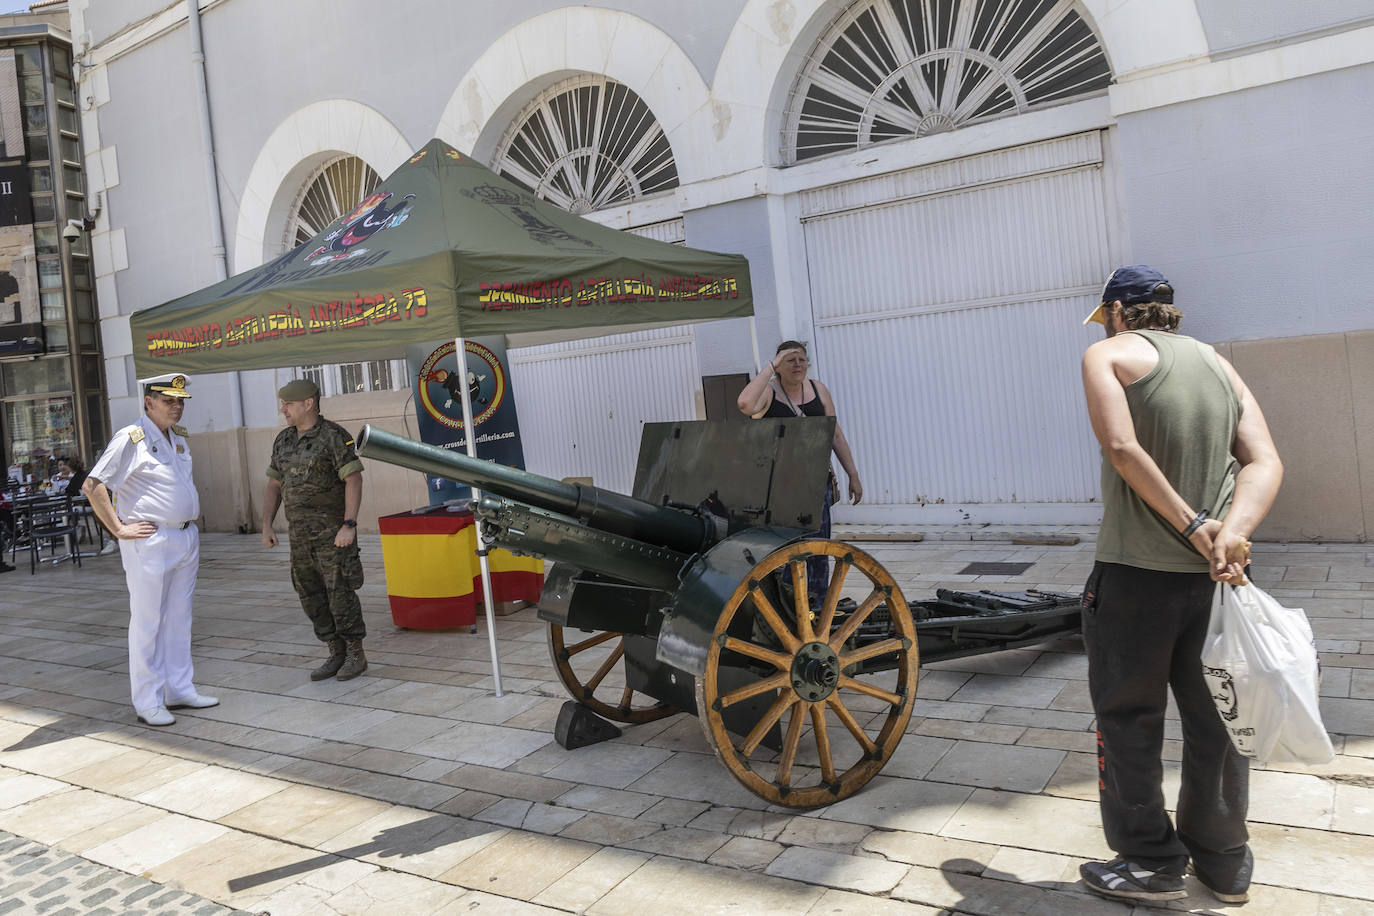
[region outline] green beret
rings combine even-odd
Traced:
[[[310,398],[319,398],[319,386],[310,379],[293,379],[278,390],[278,398],[283,401],[300,401]]]

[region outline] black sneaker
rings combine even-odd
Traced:
[[[1202,885],[1220,902],[1231,904],[1243,904],[1249,900],[1248,889],[1234,889],[1226,892],[1219,890],[1205,877],[1199,874],[1191,862],[1188,867],[1188,871],[1195,876]]]
[[[1166,874],[1152,870],[1119,856],[1107,862],[1088,862],[1080,866],[1080,874],[1084,883],[1091,891],[1108,898],[1146,901],[1163,901],[1184,898],[1187,894],[1184,879],[1180,876]]]

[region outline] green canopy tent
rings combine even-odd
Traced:
[[[573,215],[541,199],[435,138],[395,171],[364,200],[309,241],[263,265],[161,305],[133,314],[130,319],[136,374],[141,378],[172,372],[199,373],[399,357],[407,344],[454,337],[458,354],[465,351],[464,337],[578,331],[585,337],[630,325],[676,323],[753,316],[748,262],[741,256],[694,250],[625,233]],[[471,405],[466,386],[461,386],[468,454],[475,454]],[[486,604],[496,695],[501,691],[491,603]],[[492,595],[486,556],[479,557],[485,595]]]
[[[747,260],[740,256],[693,250],[611,229],[562,211],[435,138],[353,209],[306,243],[268,263],[195,292],[130,316],[136,372],[140,378],[175,371],[194,373],[348,361],[365,354],[374,359],[401,355],[405,344],[448,338],[616,327],[633,324],[696,321],[753,315]]]

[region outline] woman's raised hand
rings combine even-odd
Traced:
[[[791,348],[780,352],[775,355],[772,362],[773,368],[775,373],[779,371],[781,367],[787,363],[794,357],[800,357],[803,365],[807,364],[807,354],[805,350],[801,348]]]

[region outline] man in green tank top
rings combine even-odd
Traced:
[[[1247,900],[1253,862],[1247,843],[1248,761],[1233,749],[1204,681],[1200,660],[1215,582],[1241,583],[1249,560],[1249,537],[1273,504],[1283,471],[1260,407],[1233,367],[1210,346],[1176,332],[1181,316],[1167,280],[1155,269],[1136,264],[1113,271],[1104,288],[1101,305],[1085,320],[1101,322],[1108,338],[1089,347],[1081,365],[1089,417],[1102,450],[1103,518],[1093,570],[1083,592],[1083,629],[1089,664],[1089,688],[1098,727],[1100,809],[1107,843],[1118,855],[1108,862],[1088,862],[1079,869],[1087,888],[1109,898],[1159,902],[1187,896],[1184,871],[1190,865],[1202,884],[1224,903]],[[1175,824],[1167,814],[1161,784],[1167,686],[1175,696],[1183,731],[1182,779]]]

